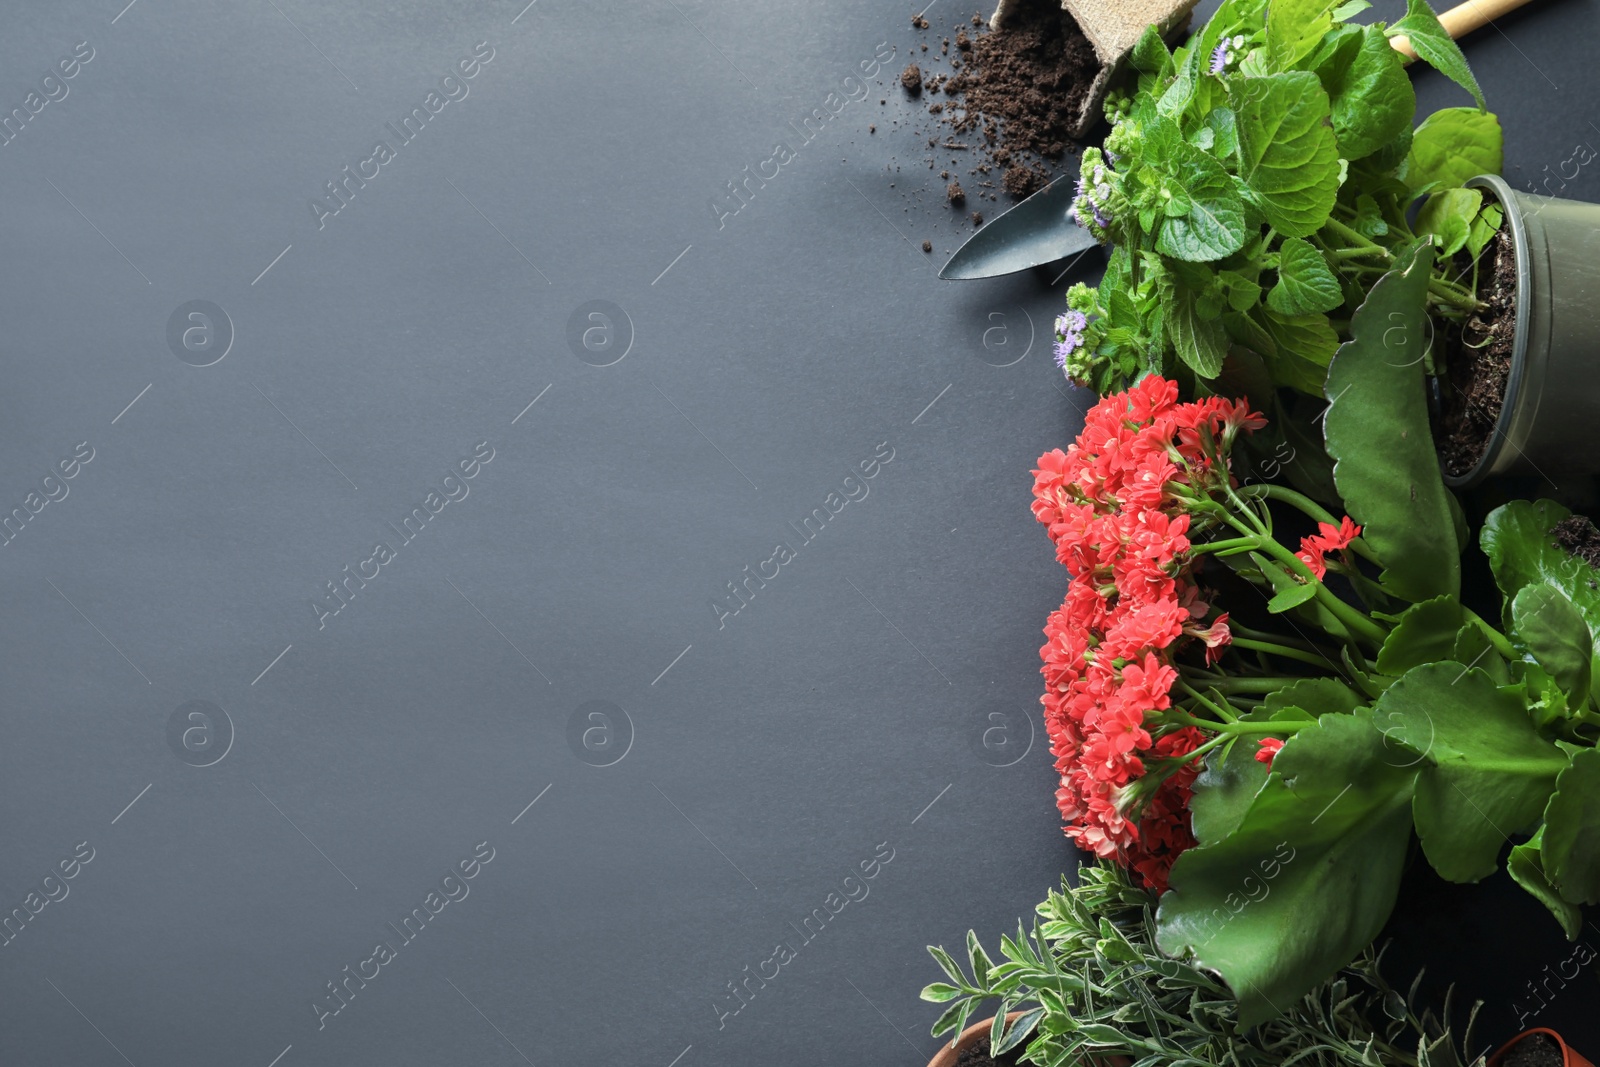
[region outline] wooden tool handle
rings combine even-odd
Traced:
[[[1457,39],[1526,4],[1530,0],[1463,0],[1465,1],[1439,15],[1440,24],[1453,39]],[[1406,35],[1397,35],[1389,39],[1391,45],[1410,59],[1418,58]]]

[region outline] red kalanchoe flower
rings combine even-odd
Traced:
[[[1060,779],[1057,800],[1067,835],[1079,848],[1135,869],[1149,887],[1163,891],[1172,862],[1193,843],[1187,807],[1198,766],[1183,759],[1206,739],[1199,730],[1158,725],[1178,676],[1172,657],[1189,640],[1201,641],[1212,663],[1231,639],[1225,614],[1206,624],[1209,607],[1197,588],[1189,555],[1192,516],[1181,503],[1229,485],[1228,450],[1236,435],[1265,426],[1265,419],[1244,403],[1214,397],[1195,403],[1178,403],[1178,384],[1152,375],[1121,394],[1106,397],[1086,414],[1084,428],[1072,447],[1043,454],[1034,473],[1034,515],[1045,526],[1072,578],[1061,608],[1050,616],[1041,653],[1046,726]],[[1159,774],[1140,784],[1151,768]]]
[[[1318,579],[1324,578],[1326,573],[1325,553],[1344,550],[1361,534],[1362,527],[1354,524],[1350,517],[1344,516],[1338,528],[1328,523],[1319,523],[1319,533],[1302,538],[1300,552],[1296,554],[1308,567]]]
[[[1266,737],[1259,740],[1260,749],[1255,753],[1255,760],[1270,767],[1276,754],[1282,749],[1284,742],[1281,738]]]

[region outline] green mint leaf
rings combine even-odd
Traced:
[[[1358,195],[1356,202],[1356,217],[1351,227],[1369,239],[1386,235],[1389,231],[1388,223],[1384,218],[1380,207],[1372,196],[1363,193]]]
[[[1223,258],[1240,249],[1245,239],[1244,206],[1234,180],[1212,156],[1179,140],[1173,147],[1173,154],[1178,162],[1177,174],[1163,177],[1163,182],[1174,197],[1182,195],[1188,202],[1188,210],[1183,216],[1166,218],[1157,237],[1156,249],[1164,255],[1191,262],[1206,262]]]
[[[1437,188],[1456,188],[1470,178],[1482,174],[1499,174],[1503,159],[1503,135],[1499,121],[1493,113],[1469,108],[1448,108],[1433,113],[1416,129],[1407,158],[1405,181],[1412,191],[1419,195]]]
[[[1227,351],[1227,334],[1220,320],[1203,318],[1197,310],[1195,293],[1186,287],[1165,281],[1162,287],[1163,301],[1167,309],[1166,328],[1178,357],[1202,379],[1213,379],[1220,373]]]
[[[1331,9],[1334,5],[1328,0],[1271,0],[1266,19],[1266,57],[1269,69],[1275,72],[1287,71],[1317,46],[1332,27]]]
[[[1360,159],[1378,150],[1401,135],[1412,123],[1416,107],[1415,95],[1401,58],[1378,27],[1368,27],[1360,36],[1359,46],[1348,66],[1334,74],[1335,84],[1327,86],[1331,101],[1331,117],[1340,155],[1347,160]]]
[[[1173,67],[1172,53],[1168,48],[1159,31],[1154,25],[1149,25],[1134,46],[1128,57],[1128,63],[1134,70],[1164,78],[1171,74]]]
[[[1406,35],[1412,48],[1420,58],[1465,89],[1474,97],[1480,110],[1487,109],[1483,94],[1460,48],[1443,27],[1426,0],[1407,0],[1407,15],[1385,30],[1388,36]]]
[[[1482,194],[1477,189],[1449,188],[1430,195],[1417,217],[1416,227],[1417,233],[1434,235],[1442,255],[1451,256],[1465,246],[1469,237],[1472,222],[1476,217],[1482,204]]]
[[[1305,237],[1317,231],[1328,220],[1338,191],[1340,168],[1334,132],[1329,125],[1329,99],[1314,73],[1298,71],[1261,78],[1236,78],[1229,97],[1237,117],[1239,140],[1239,178],[1252,190],[1268,223],[1285,236]]]
[[[1312,396],[1321,397],[1329,364],[1339,346],[1339,340],[1326,315],[1318,313],[1290,316],[1282,315],[1267,306],[1258,311],[1262,324],[1273,339],[1276,356],[1267,364],[1276,384],[1289,387]]]
[[[1285,238],[1279,252],[1278,282],[1267,295],[1267,306],[1284,316],[1296,316],[1331,311],[1345,302],[1338,281],[1322,256],[1310,243],[1300,238]]]
[[[1475,260],[1479,256],[1502,225],[1504,220],[1504,212],[1498,203],[1489,202],[1485,204],[1474,219],[1470,228],[1466,246]]]
[[[1337,22],[1345,22],[1355,15],[1372,7],[1370,0],[1347,0],[1332,11],[1332,18]]]

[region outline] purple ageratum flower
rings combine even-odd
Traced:
[[[1082,332],[1087,327],[1087,317],[1082,311],[1070,310],[1057,317],[1055,324],[1055,328],[1058,339],[1054,346],[1054,356],[1058,367],[1065,371],[1068,358],[1084,344]]]
[[[1226,71],[1232,59],[1228,41],[1224,40],[1217,45],[1211,55],[1209,73],[1214,76],[1220,75]]]

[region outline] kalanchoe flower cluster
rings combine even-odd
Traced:
[[[1218,77],[1233,68],[1242,53],[1246,40],[1241,34],[1230,38],[1225,38],[1216,46],[1211,55],[1209,73]]]
[[[1041,455],[1034,482],[1034,515],[1048,528],[1059,558],[1072,575],[1063,605],[1049,619],[1041,652],[1046,725],[1060,778],[1057,799],[1067,834],[1080,848],[1133,867],[1150,887],[1162,890],[1175,857],[1194,843],[1186,809],[1197,767],[1183,758],[1205,739],[1195,727],[1163,727],[1151,719],[1172,706],[1170,693],[1178,679],[1173,656],[1186,641],[1201,640],[1210,660],[1231,640],[1225,615],[1211,621],[1189,557],[1192,516],[1182,501],[1223,491],[1231,480],[1227,456],[1236,434],[1266,425],[1247,403],[1218,398],[1179,404],[1177,383],[1152,375],[1122,394],[1109,395],[1092,409],[1074,446]]]

